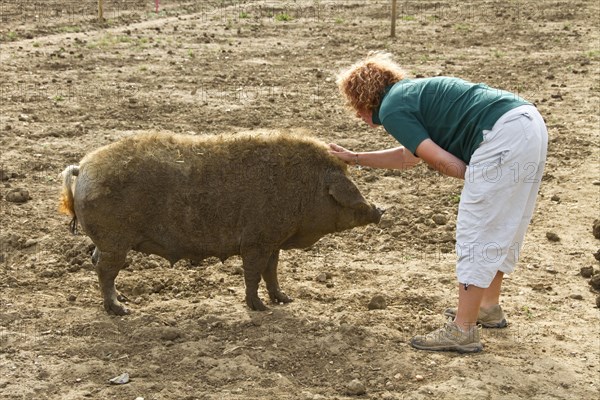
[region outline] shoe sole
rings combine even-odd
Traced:
[[[410,342],[411,346],[415,348],[420,350],[437,351],[454,351],[460,353],[474,353],[479,352],[483,350],[483,345],[480,343],[475,343],[467,345],[459,346],[438,346],[434,347],[428,346],[423,346]]]
[[[478,324],[482,325],[482,327],[487,328],[498,328],[498,329],[507,327],[508,325],[506,319],[502,319],[500,322],[494,323],[484,323],[478,320],[477,323]],[[456,315],[452,313],[444,313],[444,316],[455,318]]]

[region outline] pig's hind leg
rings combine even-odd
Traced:
[[[117,293],[114,282],[121,268],[124,267],[127,251],[118,251],[110,252],[100,251],[97,247],[92,257],[92,259],[96,265],[96,269],[103,298],[104,307],[107,312],[119,315],[128,315],[130,311],[118,301],[124,297]]]
[[[288,303],[294,300],[282,292],[279,286],[277,274],[277,269],[279,257],[279,250],[275,250],[272,254],[268,262],[267,267],[262,274],[262,276],[266,284],[270,299],[274,303]]]

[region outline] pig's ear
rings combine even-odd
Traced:
[[[366,204],[366,201],[357,188],[341,171],[328,171],[326,182],[329,194],[340,204],[345,207],[354,208],[358,208]]]

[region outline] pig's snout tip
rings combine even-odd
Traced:
[[[384,214],[386,210],[378,207],[375,207],[374,209],[375,219],[375,223],[379,223],[383,214]]]

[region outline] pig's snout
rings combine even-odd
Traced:
[[[374,223],[378,224],[380,221],[382,216],[385,212],[387,210],[374,206],[373,205],[373,210],[372,214],[373,214]]]
[[[385,211],[385,209],[374,206],[376,205],[371,204],[369,215],[370,222],[377,224],[381,221],[381,217]]]

